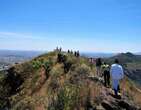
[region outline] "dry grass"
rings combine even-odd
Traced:
[[[126,77],[125,78],[121,83],[121,87],[122,93],[123,95],[127,95],[130,99],[131,98],[132,101],[133,99],[133,102],[139,106],[141,106],[141,93],[137,88],[133,82]]]

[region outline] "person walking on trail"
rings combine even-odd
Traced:
[[[110,85],[110,67],[105,61],[102,66],[103,73],[104,79],[104,85],[105,87],[109,87]]]
[[[101,58],[97,58],[99,59],[96,59],[96,72],[97,76],[101,77],[101,67],[102,63]]]
[[[119,85],[120,79],[121,81],[124,77],[123,67],[120,65],[119,66],[119,62],[118,59],[115,59],[115,64],[112,65],[110,71],[110,72],[112,79],[112,83],[113,89],[115,93],[116,96],[118,96],[119,89]]]

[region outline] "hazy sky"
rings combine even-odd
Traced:
[[[136,52],[141,51],[141,0],[0,0],[0,49],[25,50],[52,50],[57,46],[61,46],[65,49],[79,49],[80,51],[95,52],[123,52],[127,51]]]

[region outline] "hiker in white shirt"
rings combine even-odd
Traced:
[[[119,85],[119,81],[124,78],[124,74],[123,69],[121,65],[119,65],[119,63],[118,59],[115,59],[115,64],[112,65],[110,71],[111,76],[112,80],[112,84],[116,97],[118,95],[119,89],[118,91],[119,87],[118,89]]]

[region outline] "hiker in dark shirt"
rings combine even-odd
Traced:
[[[97,76],[101,77],[102,76],[101,71],[101,67],[102,63],[101,58],[97,58],[99,59],[96,59],[96,72]]]
[[[76,56],[79,57],[80,55],[80,54],[78,50]]]
[[[70,53],[70,50],[68,50],[68,53]]]
[[[110,85],[110,67],[105,61],[102,66],[103,73],[104,79],[104,83],[105,87],[109,87]]]
[[[63,51],[62,50],[62,48],[60,46],[59,52]]]
[[[77,56],[77,52],[75,50],[74,52],[74,56]]]

